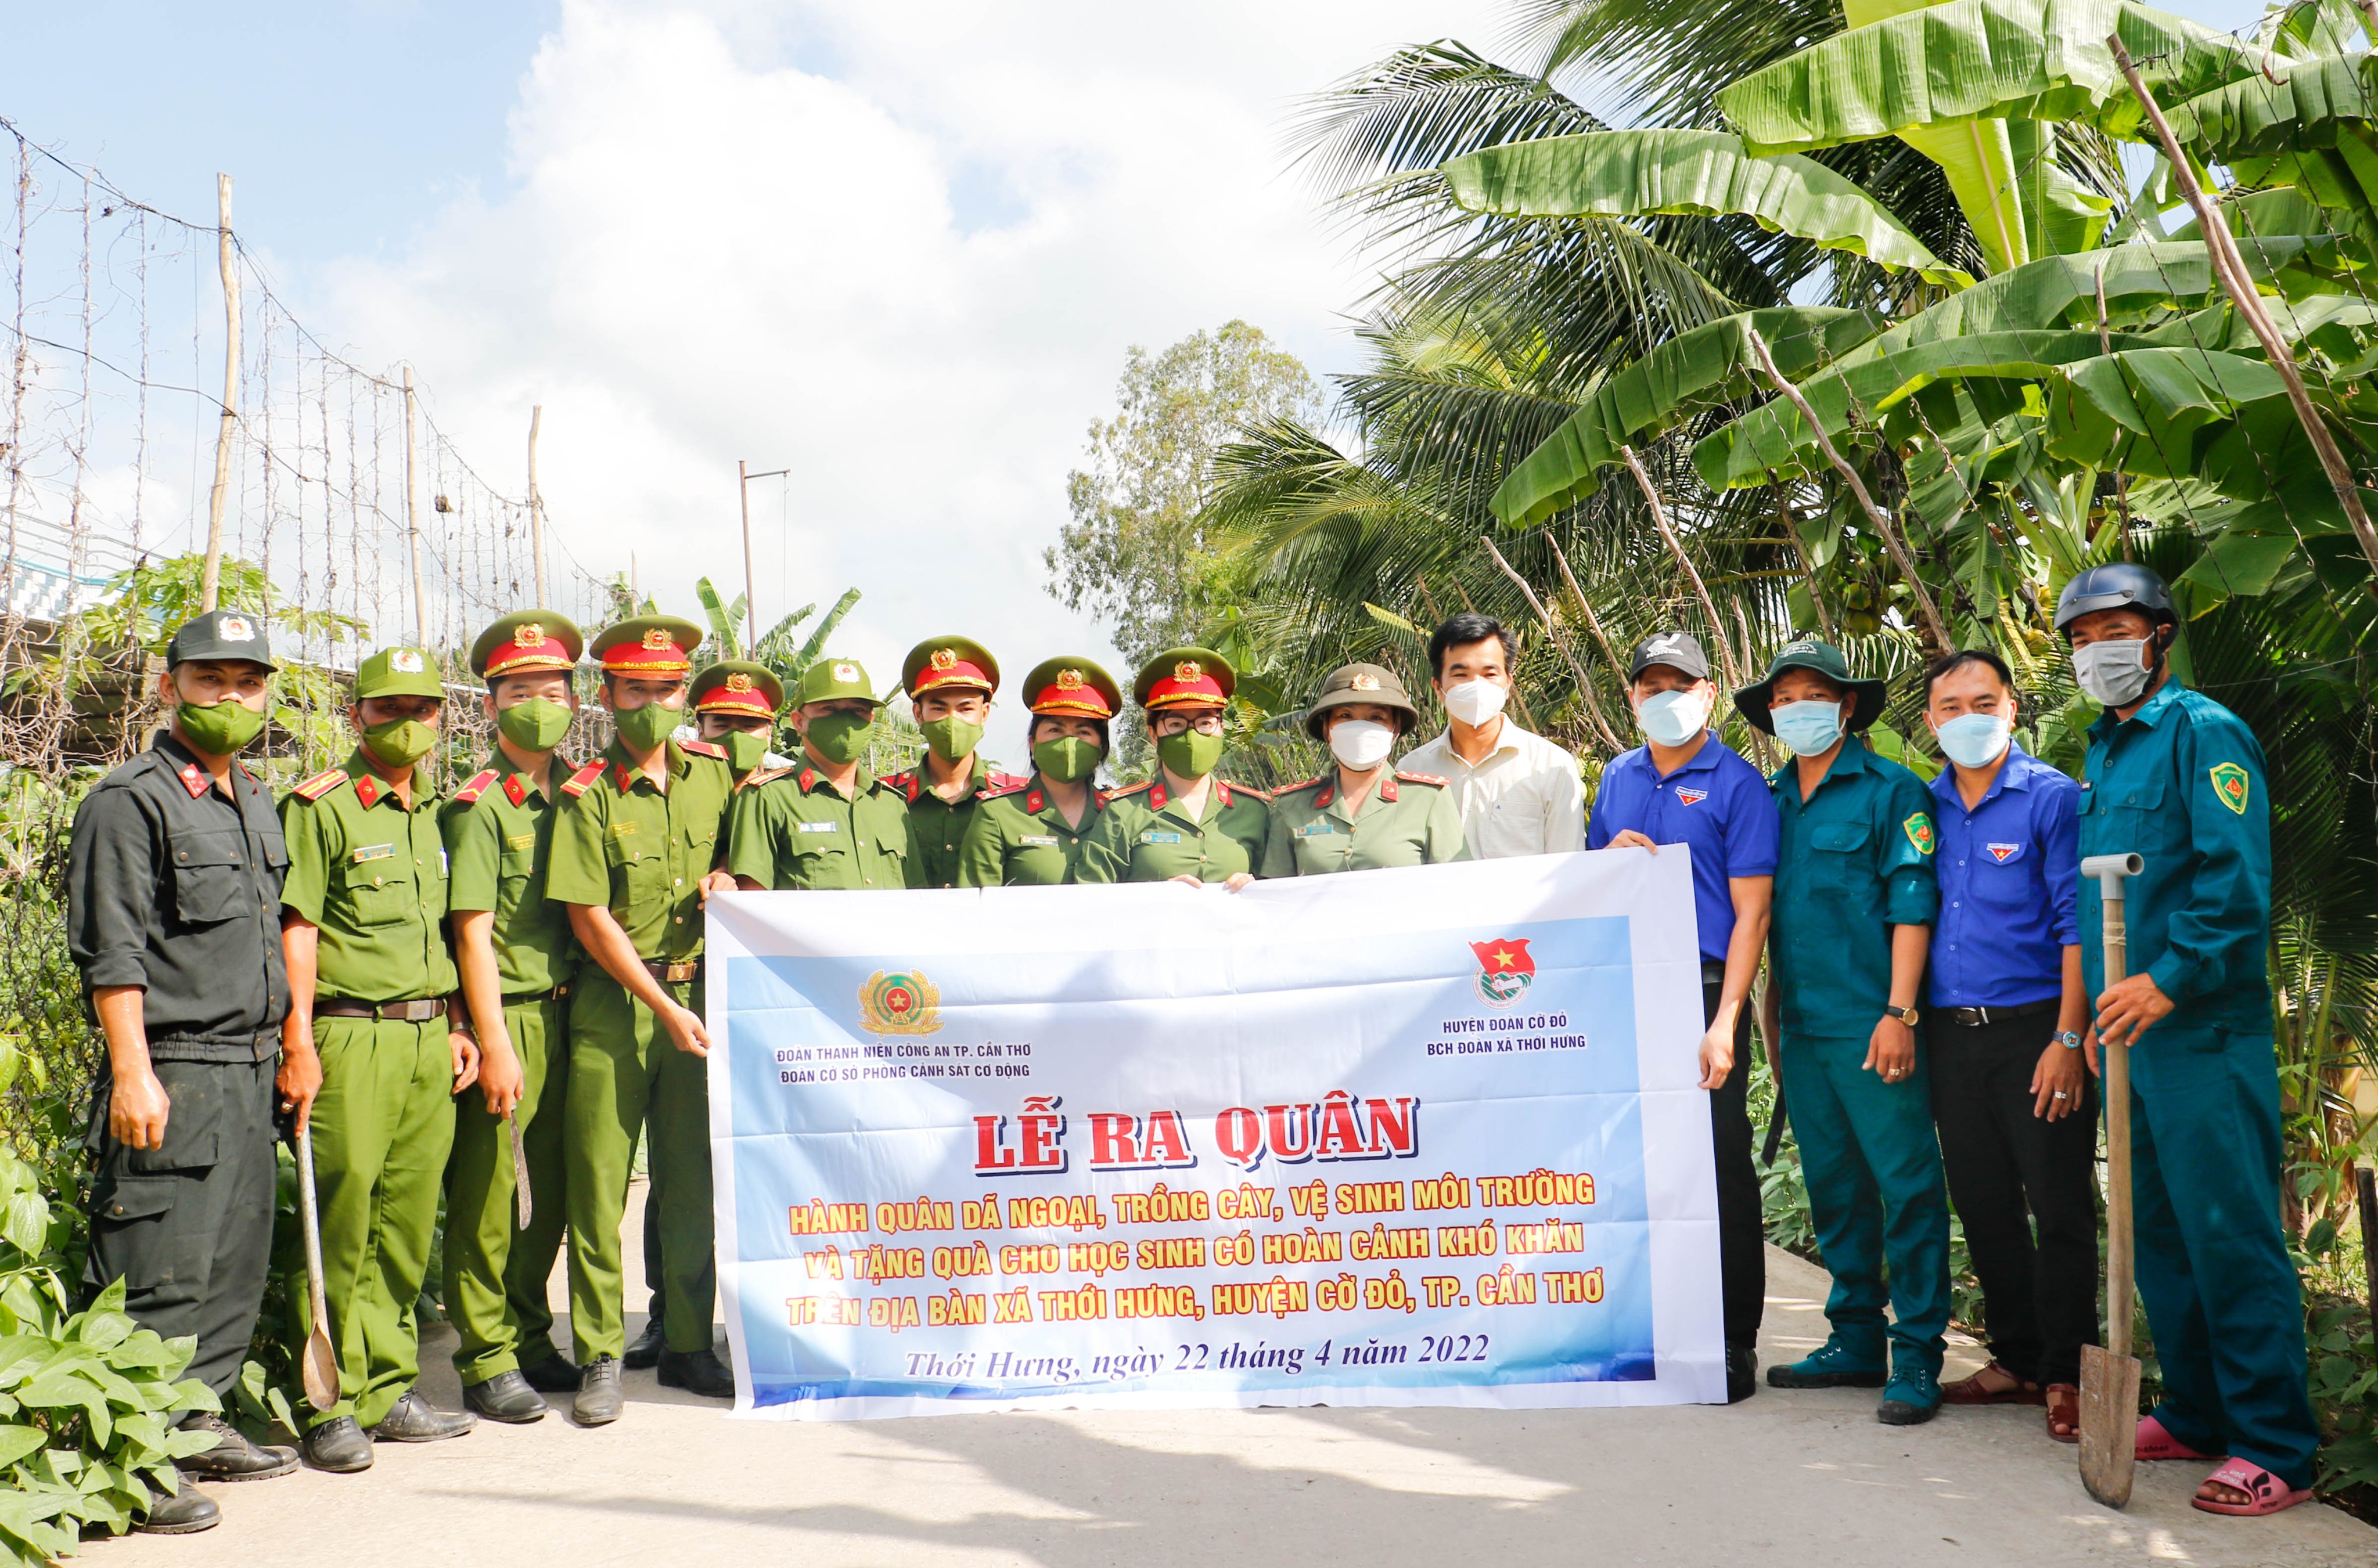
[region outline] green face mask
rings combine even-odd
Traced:
[[[231,756],[245,748],[262,731],[266,715],[231,699],[206,707],[184,702],[175,708],[176,722],[195,748],[212,756]]]
[[[731,732],[723,738],[722,743],[727,752],[731,771],[739,774],[750,772],[760,766],[768,748],[770,736],[764,733]]]
[[[612,713],[615,727],[623,744],[633,752],[647,753],[658,747],[669,737],[684,720],[681,711],[653,702],[637,709]]]
[[[415,763],[435,747],[438,733],[434,726],[417,720],[404,719],[365,727],[362,733],[364,746],[370,755],[387,767],[401,769]]]
[[[1103,755],[1096,742],[1076,736],[1066,736],[1039,742],[1031,748],[1031,757],[1036,770],[1045,778],[1056,783],[1072,784],[1091,776]]]
[[[921,724],[919,727],[930,748],[945,762],[955,762],[973,753],[984,732],[983,725],[958,716],[946,716]]]
[[[872,716],[849,713],[832,713],[810,720],[804,736],[808,745],[823,760],[838,765],[855,762],[866,754],[875,730]]]
[[[496,721],[500,734],[524,750],[541,752],[555,748],[567,734],[574,715],[569,706],[545,699],[532,698],[498,711]]]
[[[1160,761],[1176,777],[1192,780],[1208,775],[1218,765],[1228,743],[1223,736],[1204,734],[1193,729],[1159,740],[1157,749]]]

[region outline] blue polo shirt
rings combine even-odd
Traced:
[[[1929,999],[1932,1007],[2012,1008],[2061,998],[2063,947],[2077,943],[2078,818],[2079,784],[2011,741],[2006,758],[1980,804],[1968,812],[1952,768],[1945,768],[1931,783],[1940,838],[1935,861],[1940,909],[1930,952]]]
[[[1707,731],[1699,751],[1669,775],[1659,775],[1647,746],[1627,751],[1605,766],[1591,812],[1585,847],[1602,850],[1622,831],[1635,830],[1660,845],[1683,844],[1690,847],[1699,951],[1704,960],[1723,963],[1735,922],[1728,882],[1731,877],[1773,876],[1778,863],[1779,819],[1769,785],[1757,768]]]

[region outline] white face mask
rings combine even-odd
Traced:
[[[1393,727],[1369,720],[1347,719],[1339,722],[1328,730],[1328,743],[1333,755],[1347,768],[1355,772],[1366,772],[1384,762],[1392,749],[1397,736]]]
[[[1697,690],[1658,692],[1642,700],[1637,706],[1638,722],[1650,738],[1666,747],[1680,747],[1703,732],[1710,712],[1709,703]]]
[[[2153,673],[2146,662],[2149,643],[2143,640],[2104,640],[2074,648],[2072,656],[2076,683],[2092,700],[2108,708],[2120,708],[2136,701],[2145,690]]]
[[[1455,685],[1443,693],[1443,701],[1448,714],[1462,723],[1474,727],[1484,724],[1501,712],[1507,699],[1507,688],[1497,682],[1474,678]]]

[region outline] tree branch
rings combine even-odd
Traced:
[[[1589,675],[1559,634],[1548,611],[1526,580],[1507,561],[1488,536],[1481,535],[1481,540],[1498,567],[1518,587],[1536,613],[1549,638],[1571,668],[1592,721],[1615,757],[1627,748],[1608,722],[1594,693]]]

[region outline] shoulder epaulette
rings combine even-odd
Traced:
[[[1281,785],[1272,792],[1275,800],[1293,792],[1312,787],[1322,783],[1324,779],[1320,774],[1309,779]]]
[[[1007,781],[987,783],[978,798],[984,799],[1001,798],[1015,795],[1026,790],[1029,784],[1029,779],[1018,779],[1006,775],[993,774],[993,781]]]
[[[604,775],[607,763],[599,759],[582,766],[560,785],[561,792],[574,797],[581,796]]]
[[[349,781],[349,774],[342,769],[334,768],[324,772],[304,781],[294,787],[291,794],[310,803],[318,801],[342,784]]]
[[[1147,791],[1152,787],[1154,780],[1148,780],[1120,786],[1105,793],[1104,799],[1111,802]]]
[[[481,772],[467,782],[456,791],[451,798],[456,802],[466,805],[474,805],[488,787],[498,777],[495,769],[487,769]]]
[[[1232,794],[1241,794],[1267,804],[1273,799],[1272,793],[1255,787],[1217,779],[1216,783],[1219,790],[1223,805],[1231,804]]]
[[[1434,785],[1439,787],[1449,787],[1449,780],[1441,776],[1409,771],[1399,770],[1395,776],[1402,781]]]
[[[793,774],[797,770],[793,765],[787,765],[783,767],[756,769],[745,777],[737,787],[740,789],[753,788]]]
[[[688,754],[725,761],[727,756],[725,749],[714,743],[695,739],[678,742],[680,750]]]

